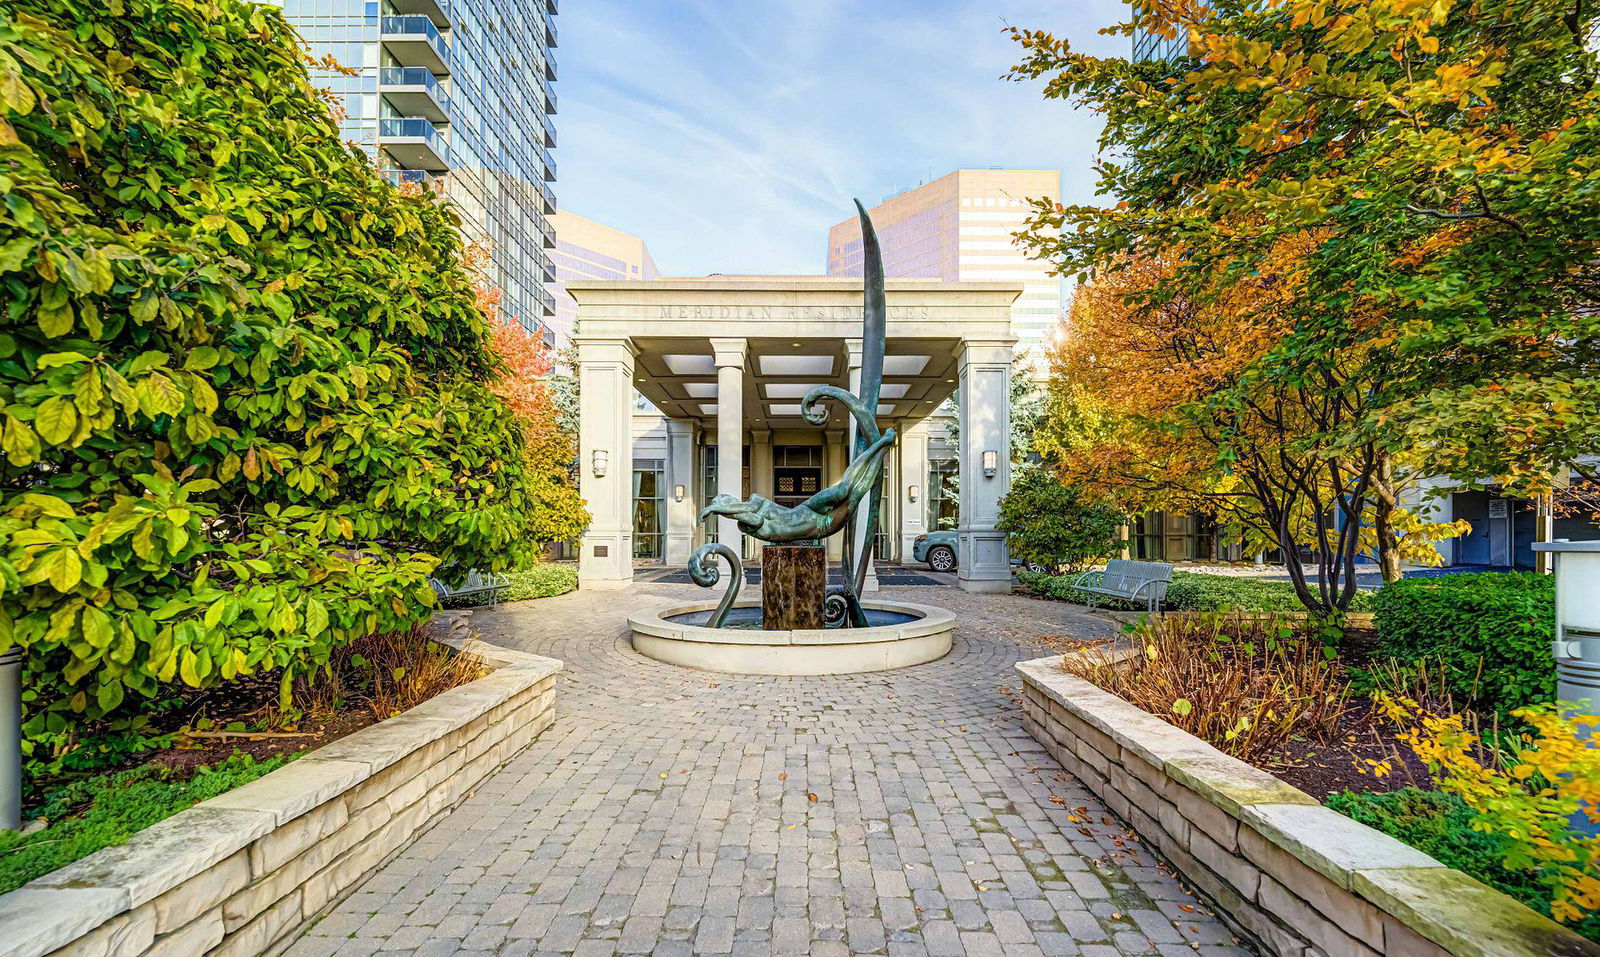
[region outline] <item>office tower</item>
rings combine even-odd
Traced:
[[[1038,354],[1062,319],[1064,291],[1063,277],[1050,275],[1050,263],[1028,257],[1012,238],[1030,215],[1029,198],[1060,199],[1059,170],[957,170],[937,180],[893,196],[870,210],[883,250],[885,273],[890,277],[941,279],[945,281],[1021,281],[1024,291],[1012,308],[1013,334],[1018,337],[1017,352]],[[829,229],[828,276],[859,276],[863,265],[859,221],[853,216]]]
[[[555,281],[550,285],[554,303],[554,315],[551,326],[559,345],[565,345],[572,335],[577,313],[577,304],[563,287],[566,282],[584,280],[646,280],[659,278],[659,273],[646,244],[639,238],[562,210],[549,219],[557,237],[554,255]]]
[[[280,0],[286,16],[304,38],[314,60],[330,57],[343,69],[313,66],[313,78],[336,94],[344,113],[340,123],[347,137],[367,151],[392,182],[430,184],[442,190],[461,212],[464,240],[488,248],[487,279],[502,291],[502,309],[534,333],[551,339],[547,326],[555,305],[544,285],[555,277],[548,251],[556,244],[549,218],[557,209],[552,186],[557,170],[548,150],[555,146],[554,49],[556,0]]]

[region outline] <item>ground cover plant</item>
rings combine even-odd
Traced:
[[[25,747],[46,763],[75,747],[81,729],[130,732],[163,699],[245,677],[276,674],[283,694],[355,638],[407,630],[435,605],[428,578],[525,565],[545,535],[568,537],[579,523],[549,512],[573,501],[556,489],[563,464],[533,461],[527,402],[503,385],[509,371],[460,243],[456,215],[428,191],[390,186],[361,151],[343,141],[327,103],[309,81],[299,41],[275,7],[237,0],[16,0],[0,9],[0,194],[0,642],[25,649]]]
[[[97,774],[52,788],[29,813],[53,821],[50,827],[28,834],[18,831],[0,831],[0,894],[13,889],[101,849],[119,844],[135,833],[196,804],[244,784],[284,765],[290,758],[284,755],[259,761],[246,753],[184,772],[149,763],[130,769]]]
[[[169,700],[137,733],[86,734],[51,762],[36,758],[25,781],[24,818],[47,825],[32,833],[0,832],[0,893],[125,838],[190,806],[264,775],[312,749],[404,711],[436,695],[488,673],[482,661],[468,651],[459,652],[417,630],[364,636],[334,651],[325,665],[292,678],[288,706],[278,703],[275,675],[251,676],[215,689],[192,690],[187,700]]]

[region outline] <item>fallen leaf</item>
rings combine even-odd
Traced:
[[[814,793],[808,793],[807,797],[810,802],[815,803],[819,801],[818,796]]]

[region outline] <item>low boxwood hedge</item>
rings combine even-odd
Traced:
[[[1504,714],[1530,704],[1551,702],[1555,693],[1555,668],[1549,645],[1554,637],[1555,591],[1553,576],[1519,573],[1478,573],[1407,579],[1384,586],[1373,600],[1380,655],[1407,662],[1426,661],[1443,663],[1451,693],[1458,705],[1480,711]]]
[[[541,564],[524,570],[507,574],[509,584],[500,597],[504,602],[557,596],[575,590],[578,585],[578,572],[576,566],[571,564]]]
[[[1255,578],[1175,571],[1163,605],[1166,610],[1199,611],[1296,612],[1305,610],[1290,583]],[[1104,596],[1090,594],[1074,587],[1077,575],[1056,576],[1021,570],[1017,576],[1023,585],[1043,597],[1118,609],[1144,609],[1142,604],[1134,605]],[[1368,611],[1373,593],[1362,590],[1353,597],[1350,611]]]

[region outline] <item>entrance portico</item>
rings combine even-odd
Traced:
[[[695,527],[694,516],[715,495],[762,496],[793,505],[840,478],[849,456],[849,419],[837,403],[823,402],[831,417],[819,428],[800,416],[800,399],[819,384],[859,389],[861,370],[861,288],[859,279],[798,277],[711,277],[696,279],[568,283],[567,290],[579,304],[576,334],[580,390],[580,487],[594,519],[580,550],[580,583],[589,588],[630,583],[637,552],[679,565],[707,539],[729,543],[746,558],[756,558],[761,542],[744,538],[730,519],[719,519],[715,528]],[[1009,487],[1010,306],[1022,287],[1006,283],[950,283],[928,280],[888,280],[888,348],[878,418],[901,436],[887,462],[878,554],[909,559],[909,542],[929,529],[929,451],[941,403],[956,394],[960,409],[959,576],[968,591],[1009,591],[1010,570],[1003,537],[995,529],[999,499]],[[655,408],[635,408],[635,389]]]

